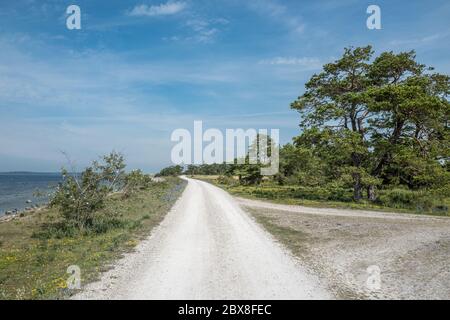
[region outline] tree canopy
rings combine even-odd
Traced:
[[[361,199],[363,189],[367,187],[367,196],[372,200],[376,198],[375,188],[381,185],[404,185],[412,189],[424,187],[429,188],[448,186],[450,177],[448,169],[449,151],[449,121],[450,105],[448,99],[450,89],[449,76],[435,73],[433,69],[417,62],[414,51],[401,53],[385,52],[374,59],[371,46],[359,48],[347,48],[341,58],[335,62],[324,65],[322,72],[313,76],[306,84],[306,92],[292,103],[291,107],[301,114],[301,134],[294,138],[294,146],[300,150],[307,150],[308,158],[314,158],[325,164],[325,169],[316,171],[330,180],[339,180],[352,182],[355,200]]]

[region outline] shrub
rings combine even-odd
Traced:
[[[425,191],[417,191],[395,188],[396,189],[380,190],[377,202],[384,206],[395,208],[400,208],[417,210],[419,212],[432,212],[438,214],[446,214],[448,211],[448,207],[445,203],[444,198],[437,194]]]
[[[96,229],[95,225],[105,225],[109,220],[114,221],[116,218],[114,213],[104,211],[100,211],[104,206],[105,199],[110,192],[116,191],[123,185],[124,171],[125,165],[123,155],[113,152],[103,157],[101,162],[94,161],[91,166],[87,168],[80,174],[71,174],[65,169],[62,170],[63,181],[58,186],[50,201],[50,206],[57,207],[63,218],[63,222],[67,228],[75,227],[80,230],[89,229]]]
[[[137,192],[141,190],[144,190],[149,188],[152,183],[152,179],[150,175],[143,174],[141,170],[134,170],[127,174],[124,178],[124,183],[123,192],[125,197],[128,197]]]
[[[41,239],[48,239],[52,238],[61,239],[67,237],[73,237],[78,233],[78,229],[75,228],[75,226],[67,224],[63,222],[58,222],[54,223],[50,223],[44,224],[40,230],[32,234],[32,238]]]

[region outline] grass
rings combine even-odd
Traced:
[[[28,213],[23,217],[0,223],[0,299],[63,299],[74,293],[67,289],[66,281],[70,275],[66,273],[68,267],[72,265],[78,265],[81,270],[82,285],[94,280],[125,252],[132,251],[139,241],[147,235],[153,227],[159,224],[182,192],[186,184],[183,180],[176,178],[167,178],[165,182],[155,183],[148,190],[142,191],[125,200],[119,193],[108,198],[105,210],[115,210],[120,216],[122,223],[103,233],[76,234],[72,236],[63,235],[48,237],[46,225],[58,222],[60,218],[56,209],[46,209],[33,213]]]
[[[450,199],[445,199],[444,210],[429,210],[427,211],[420,209],[403,208],[395,205],[388,206],[370,202],[362,199],[360,202],[346,201],[314,200],[293,196],[294,191],[300,186],[291,186],[287,185],[281,186],[275,183],[267,181],[258,186],[246,186],[235,183],[220,183],[218,176],[196,175],[194,178],[212,183],[217,186],[222,188],[231,194],[241,197],[250,199],[263,200],[279,204],[298,205],[311,207],[347,209],[354,209],[404,213],[427,214],[441,216],[449,216]]]

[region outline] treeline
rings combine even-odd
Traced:
[[[449,198],[450,182],[450,133],[449,126],[450,104],[448,99],[450,91],[450,76],[437,73],[431,68],[417,62],[414,51],[398,53],[385,52],[375,57],[371,46],[354,48],[347,48],[341,58],[325,65],[320,73],[313,75],[306,85],[305,93],[291,104],[291,108],[300,113],[300,134],[293,138],[293,142],[280,147],[280,172],[268,180],[281,185],[291,185],[309,189],[305,194],[325,194],[322,198],[347,201],[359,201],[365,198],[369,202],[383,201],[392,202],[415,202],[417,197],[429,197],[423,202],[433,202],[435,198]],[[258,173],[258,165],[239,165],[216,164],[187,167],[184,174],[238,176],[239,184],[259,184],[263,179]]]
[[[234,172],[232,169],[233,166],[225,163],[219,164],[214,163],[214,164],[191,165],[183,166],[179,165],[171,166],[164,168],[158,173],[154,176],[159,177],[169,176],[190,175],[227,175],[231,176]]]
[[[156,176],[177,176],[182,174],[187,175],[215,175],[227,177],[231,177],[236,176],[239,183],[247,185],[258,184],[263,180],[263,176],[261,174],[261,168],[269,166],[270,162],[269,160],[272,155],[272,149],[277,147],[272,139],[268,135],[257,134],[254,140],[249,146],[248,151],[246,156],[238,159],[236,157],[232,163],[220,163],[180,166],[181,165],[170,166],[162,169]],[[251,154],[252,156],[252,160],[250,160]]]
[[[243,160],[244,164],[237,164],[237,160],[236,158],[233,164],[224,163],[218,164],[215,163],[211,164],[193,165],[181,166],[179,165],[167,167],[163,169],[156,175],[157,177],[187,175],[191,176],[198,175],[216,175],[230,178],[235,176],[240,184],[247,185],[260,184],[264,177],[261,174],[261,164],[250,164],[247,157]]]

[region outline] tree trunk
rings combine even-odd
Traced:
[[[367,188],[367,197],[369,201],[374,201],[376,200],[375,187],[374,185],[369,185]]]
[[[362,197],[361,192],[362,194],[361,178],[359,173],[353,173],[352,176],[353,176],[354,184],[354,200],[358,202]]]

